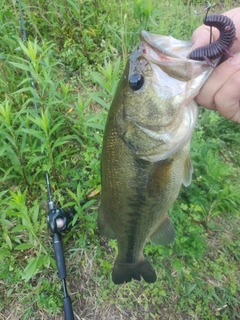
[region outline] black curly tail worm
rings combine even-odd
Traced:
[[[233,56],[229,49],[231,48],[236,38],[236,29],[234,24],[232,20],[226,16],[217,14],[216,15],[206,16],[204,20],[204,24],[211,27],[215,27],[219,30],[220,34],[219,38],[214,42],[208,45],[200,47],[192,51],[189,55],[190,59],[203,61],[204,59],[210,66],[214,67],[212,60],[213,60],[219,57],[223,54],[226,53],[231,56]]]

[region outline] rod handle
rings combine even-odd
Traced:
[[[74,316],[72,307],[71,300],[69,296],[67,296],[63,298],[64,314],[64,319],[67,320],[74,320]]]
[[[55,255],[56,260],[58,269],[58,275],[60,279],[62,279],[66,278],[66,268],[64,256],[63,246],[62,242],[61,235],[57,233],[54,233],[53,236],[53,243]]]

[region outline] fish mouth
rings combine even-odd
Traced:
[[[144,30],[142,30],[140,36],[141,40],[146,43],[154,50],[164,59],[167,61],[174,61],[175,58],[178,61],[186,61],[190,60],[187,57],[192,46],[191,41],[179,40],[172,37],[153,34],[148,32]]]
[[[188,40],[179,40],[172,37],[153,34],[146,31],[142,30],[140,35],[141,41],[140,47],[143,57],[149,61],[161,67],[161,69],[172,77],[184,81],[188,81],[196,77],[204,71],[209,69],[209,65],[204,61],[198,61],[189,59],[188,56],[191,51],[192,46],[192,42]],[[215,64],[219,63],[215,60]]]

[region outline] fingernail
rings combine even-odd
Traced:
[[[231,64],[236,65],[240,64],[240,53],[236,53],[238,54],[235,54],[233,58],[230,58],[230,60]]]

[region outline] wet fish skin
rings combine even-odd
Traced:
[[[190,138],[197,119],[197,107],[193,99],[210,74],[212,69],[203,62],[193,61],[189,62],[185,56],[190,49],[189,42],[177,42],[176,48],[181,43],[180,58],[178,53],[167,52],[169,41],[164,37],[164,46],[158,36],[143,32],[141,45],[131,55],[126,67],[109,111],[104,137],[101,164],[102,196],[98,219],[98,227],[101,233],[110,238],[117,239],[118,247],[118,255],[114,264],[112,275],[112,279],[115,284],[119,284],[143,277],[145,281],[151,283],[156,281],[156,273],[143,254],[145,244],[149,240],[154,244],[166,245],[172,242],[175,236],[174,228],[168,216],[167,212],[178,196],[182,183],[186,186],[191,183],[192,167],[190,156]],[[143,76],[143,86],[138,90],[133,90],[129,84],[132,74],[139,74]]]

